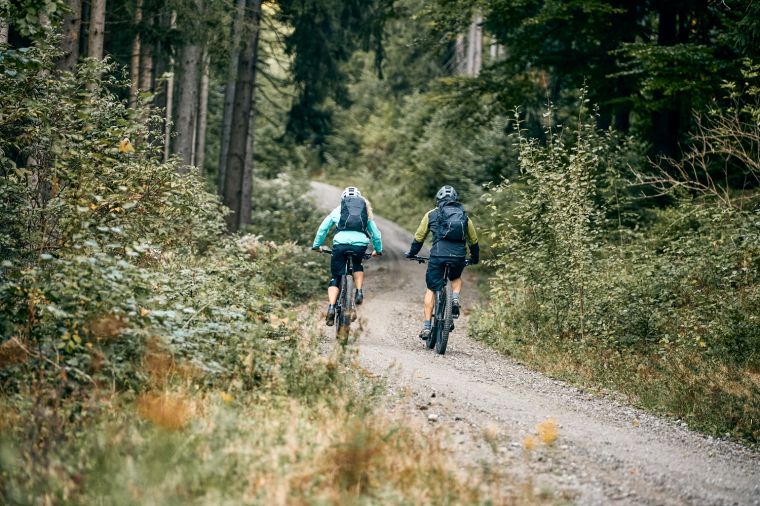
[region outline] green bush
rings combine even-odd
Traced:
[[[105,382],[117,388],[139,389],[147,378],[141,362],[148,341],[160,340],[180,358],[209,373],[209,378],[241,375],[249,387],[286,379],[273,364],[299,353],[286,327],[268,325],[270,315],[285,315],[293,301],[301,302],[317,289],[317,275],[301,247],[224,237],[224,210],[216,196],[204,190],[203,181],[192,175],[180,175],[178,162],[161,163],[161,143],[152,133],[162,130],[157,112],[142,106],[128,110],[116,93],[127,84],[114,78],[114,66],[89,60],[73,74],[52,71],[55,51],[42,43],[25,51],[3,50],[0,56],[5,71],[0,77],[4,98],[0,106],[0,188],[3,215],[11,217],[0,229],[3,265],[0,274],[0,328],[3,332],[0,357],[0,390],[16,393],[30,377],[47,378],[55,389],[62,377],[68,390]],[[278,239],[293,240],[304,228],[311,209],[304,201],[290,199],[299,214],[294,224],[283,217],[271,221]],[[283,178],[262,194],[278,206],[288,193],[302,192],[298,184]],[[241,365],[246,356],[257,368]]]
[[[752,379],[760,368],[760,242],[760,213],[756,212],[757,194],[747,191],[732,204],[717,187],[705,192],[703,184],[666,173],[634,179],[628,164],[635,158],[636,147],[609,134],[598,132],[581,109],[581,121],[570,130],[547,131],[545,144],[519,136],[521,177],[491,187],[485,198],[489,207],[491,228],[486,234],[495,254],[491,284],[492,301],[478,322],[474,333],[505,351],[557,374],[611,386],[635,396],[644,405],[677,415],[703,429],[758,440],[757,403],[747,401],[760,394],[760,383]],[[645,193],[669,192],[673,206],[637,210],[632,197],[643,189]],[[670,381],[676,377],[682,382],[675,388]]]
[[[309,187],[308,178],[282,173],[273,179],[255,179],[254,184],[256,196],[253,203],[250,231],[275,242],[295,242],[309,246],[321,221],[321,217],[314,204],[308,196]]]
[[[84,455],[112,445],[87,438],[89,424],[105,417],[110,403],[136,402],[159,423],[173,423],[151,390],[185,388],[193,392],[220,389],[234,395],[271,395],[304,399],[305,403],[332,395],[342,384],[335,365],[317,359],[316,342],[303,338],[294,307],[312,296],[323,273],[310,263],[311,253],[292,242],[307,229],[313,234],[313,211],[304,199],[289,199],[296,217],[283,215],[266,221],[281,244],[251,236],[224,236],[224,210],[217,196],[205,190],[203,181],[192,173],[182,176],[178,160],[162,163],[161,141],[152,134],[163,130],[158,112],[142,105],[130,110],[118,97],[126,83],[114,78],[115,67],[88,59],[74,74],[54,71],[55,50],[42,42],[26,51],[0,50],[2,100],[0,107],[0,209],[4,218],[0,227],[0,407],[3,438],[0,453],[0,502],[25,503],[39,497],[66,502],[83,493],[72,488],[97,455]],[[280,206],[289,195],[303,195],[303,185],[282,178],[262,193],[271,207]],[[175,402],[179,414],[184,413],[183,402]]]

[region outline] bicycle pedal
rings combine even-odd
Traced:
[[[452,323],[450,326],[449,332],[450,330],[450,332],[453,331],[455,329],[455,325]]]

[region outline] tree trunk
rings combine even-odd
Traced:
[[[135,29],[131,50],[130,67],[130,91],[129,106],[133,108],[136,104],[139,91],[140,71],[141,38],[140,31],[140,24],[142,20],[142,0],[136,0],[134,16],[133,21]]]
[[[251,170],[245,159],[251,155],[251,146],[249,138],[252,134],[252,116],[254,108],[254,98],[259,35],[260,12],[261,0],[249,0],[247,4],[246,19],[254,32],[247,36],[239,56],[238,77],[236,83],[232,122],[224,189],[223,201],[233,212],[227,216],[228,229],[234,233],[250,221]]]
[[[195,164],[199,170],[199,174],[203,176],[205,159],[205,144],[207,121],[208,93],[209,93],[209,59],[208,50],[204,48],[202,60],[202,72],[200,84],[200,91],[198,111],[198,122],[196,138],[195,159]]]
[[[471,23],[468,31],[467,42],[467,47],[466,72],[465,70],[466,75],[471,76],[473,75],[474,59],[474,47],[473,40],[475,36],[474,29],[474,23]]]
[[[635,93],[633,82],[627,77],[622,78],[617,78],[614,82],[615,91],[614,96],[619,99],[618,103],[614,106],[614,126],[617,131],[626,134],[630,131],[630,120],[632,109],[632,102],[631,98]],[[613,30],[619,30],[621,34],[620,40],[624,43],[633,43],[636,39],[636,26],[638,22],[639,13],[635,3],[629,3],[620,25],[613,26]],[[609,65],[614,68],[620,66],[622,62],[620,61],[611,60]],[[614,49],[610,46],[609,50]]]
[[[61,48],[64,54],[57,63],[57,68],[60,70],[74,72],[79,56],[80,35],[82,16],[82,0],[68,0],[67,4],[71,12],[65,16],[62,27],[63,33]]]
[[[473,15],[473,19],[470,25],[467,40],[467,53],[466,74],[470,76],[477,77],[480,72],[482,64],[482,14],[478,11]]]
[[[170,152],[172,125],[173,113],[174,83],[175,62],[172,55],[169,60],[169,75],[165,84],[166,90],[165,94],[166,100],[165,108],[164,145],[164,162],[168,161]],[[174,29],[177,15],[176,11],[172,11],[170,21],[170,29]]]
[[[88,33],[88,47],[87,56],[99,59],[103,59],[104,33],[106,6],[106,0],[91,0],[90,15],[90,19]]]
[[[245,225],[251,223],[253,184],[254,177],[253,168],[253,145],[255,134],[255,119],[256,115],[255,106],[255,98],[249,120],[249,133],[246,146],[246,153],[243,176],[243,181],[241,195],[241,201],[243,204],[240,211],[240,225],[241,229]],[[255,84],[255,75],[254,77],[254,86]]]
[[[679,117],[677,105],[673,103],[673,99],[666,99],[669,101],[653,113],[653,143],[655,154],[670,157],[675,157],[677,153],[679,130]],[[675,4],[669,0],[659,0],[658,46],[671,46],[677,43],[677,13]],[[661,92],[655,92],[652,97],[657,101],[664,99]]]
[[[227,83],[225,88],[224,103],[224,109],[222,121],[219,166],[217,175],[218,191],[220,195],[224,196],[224,189],[227,159],[231,129],[233,108],[238,67],[238,62],[240,51],[239,47],[240,43],[242,22],[245,16],[245,10],[246,0],[236,0],[236,13],[232,27],[232,42],[228,70]]]
[[[180,155],[185,166],[179,170],[183,173],[187,171],[187,166],[193,163],[195,131],[198,107],[199,83],[201,60],[201,46],[197,43],[188,43],[182,48],[181,57],[181,72],[179,84],[179,96],[177,112],[176,129],[177,133],[174,152]]]
[[[5,19],[0,19],[0,44],[7,44],[9,35],[9,22]]]
[[[482,26],[482,14],[479,10],[475,13],[472,25],[472,38],[470,43],[473,47],[472,52],[472,70],[470,75],[477,78],[482,68],[482,43],[483,39]]]
[[[463,74],[467,72],[467,65],[466,44],[464,35],[460,34],[461,35],[457,35],[455,45],[455,51],[456,73]]]
[[[149,40],[141,40],[140,63],[140,70],[139,89],[142,91],[152,92],[154,85],[153,81],[154,63],[154,57],[153,59],[154,47],[153,42]],[[152,26],[152,20],[147,20],[146,26]]]

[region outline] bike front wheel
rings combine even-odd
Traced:
[[[439,335],[435,343],[435,349],[438,354],[444,354],[446,350],[449,334],[453,325],[452,302],[453,298],[451,285],[447,285],[441,295],[441,318],[439,321]]]
[[[353,304],[353,277],[346,275],[341,278],[339,299],[338,300],[338,310],[336,313],[337,324],[336,325],[336,338],[343,343],[347,342],[350,330],[350,324],[352,320]]]

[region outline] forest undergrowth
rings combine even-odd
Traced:
[[[161,143],[155,140],[163,125],[149,106],[127,107],[119,95],[125,85],[110,66],[88,59],[73,74],[54,70],[55,50],[46,43],[25,50],[2,50],[0,121],[1,286],[0,299],[0,501],[5,504],[381,504],[396,503],[475,504],[489,501],[481,481],[464,481],[438,439],[423,435],[405,420],[380,413],[378,383],[365,377],[340,346],[331,356],[320,355],[307,301],[318,291],[325,273],[303,246],[283,240],[309,228],[300,199],[285,216],[261,208],[253,220],[281,242],[255,235],[226,235],[223,208],[192,167],[181,167],[176,157],[161,163]],[[297,181],[271,181],[268,199],[290,198]]]
[[[735,87],[733,108],[713,110],[698,119],[691,147],[680,160],[663,160],[659,166],[647,166],[631,141],[597,129],[585,104],[581,102],[577,121],[565,128],[548,127],[545,144],[516,132],[521,176],[489,187],[483,197],[490,211],[487,239],[493,250],[490,303],[475,320],[474,336],[546,373],[596,389],[610,389],[625,394],[633,404],[672,416],[710,434],[733,437],[754,444],[760,436],[760,269],[760,216],[758,212],[757,107],[756,67],[746,68],[746,81]],[[738,190],[725,186],[728,175],[744,172],[748,189]],[[668,206],[656,205],[658,198],[669,201]]]

